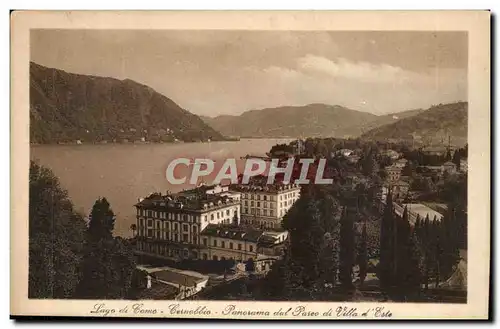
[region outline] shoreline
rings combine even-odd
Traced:
[[[59,142],[53,143],[30,143],[29,146],[71,146],[94,145],[156,145],[160,145],[164,144],[168,145],[185,144],[205,144],[225,142],[239,142],[245,140],[261,140],[270,139],[287,140],[294,139],[294,137],[244,137],[246,138],[234,139],[223,140],[209,141],[189,141],[167,142],[105,142],[107,143],[99,142],[87,143],[83,142],[79,143],[73,142],[63,143]]]

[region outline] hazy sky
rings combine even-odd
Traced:
[[[120,79],[128,78],[150,86],[193,113],[214,116],[220,114],[239,114],[247,110],[286,105],[302,105],[313,103],[339,104],[354,109],[378,114],[428,107],[433,104],[467,100],[467,34],[463,32],[348,32],[231,31],[70,30],[31,30],[31,60],[39,64],[65,70],[69,72],[114,77]]]

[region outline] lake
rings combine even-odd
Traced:
[[[106,197],[117,217],[115,224],[115,235],[128,237],[132,235],[130,225],[136,222],[134,205],[140,197],[144,197],[153,192],[179,191],[193,185],[172,185],[167,182],[165,172],[170,161],[178,157],[197,158],[203,157],[213,159],[219,165],[227,158],[239,158],[248,154],[257,155],[263,155],[270,150],[273,145],[283,143],[289,143],[291,139],[244,139],[235,142],[188,143],[166,144],[113,144],[91,145],[32,145],[30,158],[51,169],[60,180],[62,187],[66,189],[77,210],[87,216],[96,199],[100,197]],[[241,168],[242,160],[238,160],[238,167]],[[208,177],[205,183],[211,183]]]

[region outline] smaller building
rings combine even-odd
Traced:
[[[420,166],[416,168],[416,172],[425,176],[441,175],[443,172],[443,166]]]
[[[446,154],[447,152],[447,148],[443,146],[430,146],[426,147],[421,149],[421,150],[425,155],[438,156],[442,156]]]
[[[382,202],[385,202],[389,191],[390,190],[393,199],[398,200],[404,199],[408,196],[410,188],[410,184],[406,182],[400,180],[400,181],[390,183],[386,183],[382,186],[381,190],[378,195],[378,196]]]
[[[461,159],[460,162],[460,171],[463,172],[467,172],[468,168],[468,164],[467,159]]]
[[[445,162],[442,167],[443,167],[443,172],[446,172],[451,174],[456,172],[456,164],[450,161],[446,162]]]
[[[384,168],[387,174],[387,181],[390,182],[396,182],[400,180],[401,176],[402,169],[394,165]]]
[[[288,231],[283,231],[279,232],[275,231],[265,231],[259,239],[257,245],[258,249],[258,253],[261,255],[272,256],[276,256],[280,257],[284,254],[285,243],[288,237]]]
[[[410,188],[410,184],[404,181],[401,180],[390,184],[391,192],[394,198],[397,199],[403,199],[407,197]]]
[[[257,243],[263,231],[247,227],[228,225],[219,225],[209,224],[201,233],[201,239],[202,243],[201,252],[201,259],[206,260],[233,260],[241,262],[251,259],[255,260],[258,254],[257,247]]]
[[[394,167],[395,166],[402,169],[407,165],[408,161],[407,159],[403,158],[399,159],[394,163]]]
[[[345,158],[351,163],[354,164],[358,163],[361,157],[359,155],[353,154]]]
[[[387,149],[389,150],[383,150],[379,153],[383,156],[385,156],[391,159],[391,160],[395,160],[399,158],[400,156],[400,154],[398,152],[391,149]]]
[[[152,278],[153,283],[150,289],[159,289],[166,292],[172,292],[172,288],[175,289],[175,299],[183,299],[191,296],[197,293],[206,287],[209,277],[198,272],[182,270],[169,267],[153,267],[141,265],[137,265],[137,269],[147,272]],[[169,288],[159,286],[159,284],[163,284],[169,286]]]
[[[337,154],[341,156],[346,157],[350,156],[354,151],[350,149],[342,149],[338,151],[337,150]]]

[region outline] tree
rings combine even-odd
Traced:
[[[394,264],[394,212],[391,193],[390,190],[386,198],[386,203],[382,217],[380,237],[380,259],[378,269],[378,276],[382,288],[385,289],[389,287],[393,282]]]
[[[455,151],[453,155],[452,161],[456,166],[457,170],[461,169],[460,168],[460,163],[461,157],[460,150],[455,150]]]
[[[133,237],[137,236],[136,235],[135,233],[137,230],[137,225],[135,224],[131,224],[130,229],[131,229],[133,233]]]
[[[59,181],[50,169],[42,166],[31,160],[29,176],[29,259],[28,292],[29,298],[72,298],[79,280],[78,268],[81,261],[81,251],[84,240],[85,226],[83,216],[75,212],[74,208],[65,190],[61,188]]]
[[[408,268],[407,275],[405,283],[409,291],[419,291],[422,278],[425,268],[424,259],[421,246],[419,244],[417,234],[415,228],[410,234],[409,240],[408,255],[408,260],[407,264]]]
[[[452,160],[451,150],[448,148],[445,156],[444,161],[448,161]]]
[[[368,259],[367,248],[367,237],[366,222],[363,223],[362,231],[360,239],[360,242],[358,246],[357,258],[357,262],[359,266],[359,268],[360,274],[359,272],[360,280],[361,284],[363,284],[367,274]]]
[[[254,258],[249,258],[246,263],[245,266],[245,270],[248,272],[254,272],[255,270],[255,263],[253,259]]]
[[[442,241],[442,253],[440,261],[440,268],[443,280],[447,278],[452,274],[453,268],[459,261],[459,251],[461,240],[460,236],[461,234],[460,222],[457,220],[455,208],[451,204],[441,221],[440,230],[440,237]]]
[[[431,226],[433,233],[433,249],[435,254],[434,259],[435,278],[436,288],[439,286],[441,275],[441,271],[440,267],[442,263],[443,249],[442,233],[440,227],[440,223],[435,216]]]
[[[99,299],[121,299],[127,297],[132,284],[132,275],[136,266],[132,249],[128,242],[120,238],[109,238],[96,241],[92,241],[87,247],[87,252],[84,258],[82,273],[82,277],[78,291],[78,297],[82,298]]]
[[[126,241],[118,237],[113,239],[112,233],[114,226],[115,216],[109,204],[105,198],[99,198],[95,203],[92,209],[87,234],[87,240],[85,246],[85,251],[82,268],[81,279],[78,288],[78,297],[82,298],[103,299],[116,299],[125,298],[128,294],[131,287],[132,275],[136,266],[132,246]]]
[[[352,270],[354,263],[355,259],[354,254],[355,247],[354,240],[354,236],[353,221],[348,212],[347,207],[345,207],[340,221],[340,243],[339,266],[339,277],[341,284],[344,288],[348,290],[352,288]]]
[[[405,207],[402,218],[395,218],[394,247],[395,258],[394,261],[394,276],[395,284],[399,287],[405,287],[408,275],[408,261],[410,253],[410,248],[409,244],[410,236],[410,226],[408,216],[408,211],[407,207]]]
[[[304,288],[309,288],[314,285],[320,274],[320,259],[321,247],[323,243],[325,230],[321,224],[322,220],[317,199],[315,197],[315,187],[311,185],[304,187],[300,198],[287,213],[283,221],[283,227],[289,231],[290,246],[289,251],[290,260],[293,264],[292,268],[298,272],[292,274]]]
[[[426,288],[428,290],[428,285],[430,278],[430,274],[432,270],[433,266],[432,239],[432,230],[428,214],[426,216],[423,223],[422,234],[422,238],[421,242],[423,246],[424,252],[425,265],[424,280]]]
[[[361,164],[363,174],[367,176],[370,176],[377,173],[379,170],[379,165],[376,160],[372,150],[371,150],[365,155],[364,155],[360,162]]]
[[[114,227],[115,220],[115,216],[106,198],[99,198],[95,203],[92,209],[91,213],[89,217],[90,219],[88,231],[88,236],[90,240],[98,241],[102,239],[106,239],[111,238]]]
[[[404,176],[413,177],[414,173],[414,165],[412,161],[408,161],[405,166],[402,170],[402,175]]]

